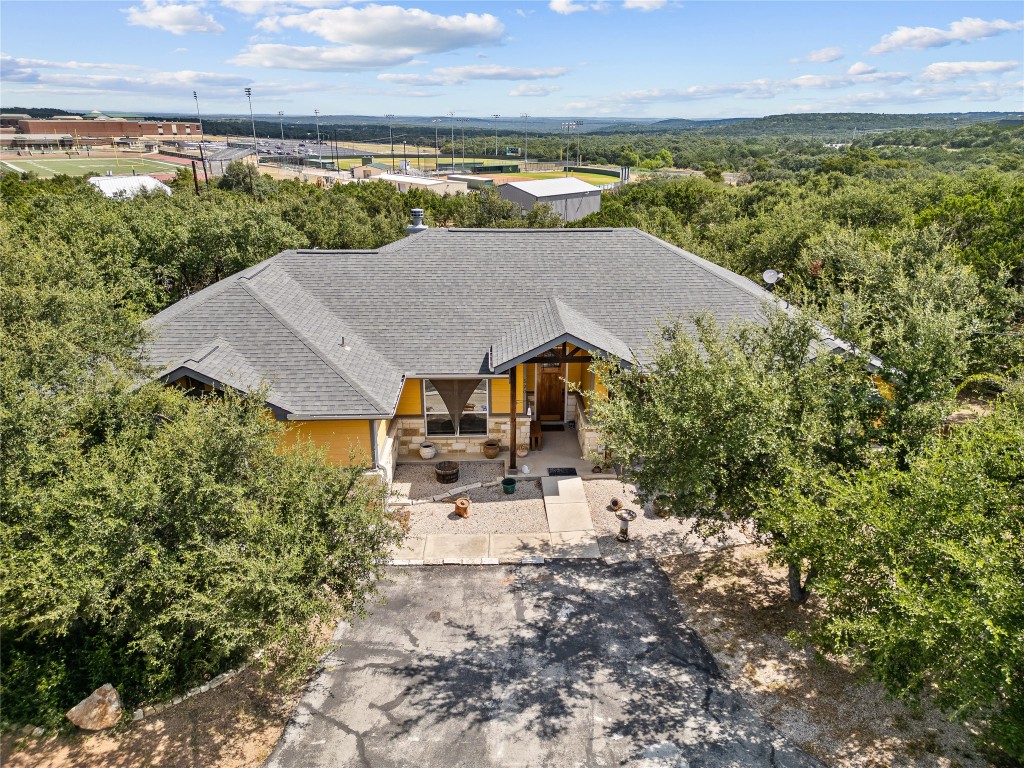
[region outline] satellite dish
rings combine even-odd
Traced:
[[[764,270],[762,277],[765,283],[771,286],[775,285],[780,280],[784,277],[784,274],[772,269]]]

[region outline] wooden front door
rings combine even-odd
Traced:
[[[564,422],[565,414],[565,382],[563,376],[563,365],[559,363],[541,363],[539,370],[538,395],[537,404],[539,421]]]

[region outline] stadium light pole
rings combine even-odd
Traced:
[[[492,116],[495,121],[495,157],[498,158],[498,121],[500,117],[500,114],[493,114]]]
[[[280,126],[282,146],[284,141],[283,120],[284,112],[280,110],[278,113]]]
[[[251,100],[251,95],[252,91],[251,87],[247,87],[244,89],[249,105],[254,145],[254,151],[256,154],[256,164],[259,165],[259,155],[252,107]]]
[[[204,175],[204,179],[207,187],[209,187],[209,173],[205,157],[204,145],[205,136],[198,99],[197,93],[194,89],[193,96],[196,103],[197,112],[197,116],[201,133],[199,146]]]
[[[435,129],[435,173],[437,170],[437,166],[439,162],[439,154],[438,131],[438,124],[443,121],[439,118],[437,119],[432,119]]]
[[[201,135],[201,141],[205,140],[204,139],[204,132],[198,99],[197,93],[194,89],[193,93],[193,97],[196,103],[197,117],[199,124]]]
[[[526,113],[522,113],[521,116],[524,120],[525,132],[525,149],[524,172],[528,163],[528,123],[529,115]]]
[[[318,149],[318,165],[322,171],[322,146],[320,136],[319,125],[318,121],[319,111],[318,109],[314,109],[315,120]]]
[[[450,111],[448,115],[451,120],[451,139],[452,161],[452,173],[456,172],[455,171],[455,155],[454,132],[454,127],[455,123],[454,116],[454,112]]]
[[[392,123],[394,118],[394,114],[386,114],[385,117],[388,121],[389,129],[389,134],[391,157],[392,172],[394,173],[396,169],[395,168],[394,142],[393,137]]]
[[[461,170],[465,173],[465,124],[466,118],[461,118],[459,122],[460,122],[461,137],[462,151],[462,166]]]

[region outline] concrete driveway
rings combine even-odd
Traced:
[[[687,626],[664,575],[649,560],[608,566],[595,562],[565,562],[535,566],[435,566],[393,571],[394,582],[385,589],[388,604],[374,607],[366,619],[341,632],[341,645],[308,689],[266,765],[272,768],[312,768],[316,766],[428,767],[543,766],[809,767],[820,765],[770,728],[731,690],[699,637]]]

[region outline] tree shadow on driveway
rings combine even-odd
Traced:
[[[372,765],[472,765],[812,766],[819,764],[784,740],[749,709],[722,677],[709,651],[686,624],[664,574],[650,561],[609,566],[591,562],[491,568],[452,567],[416,569],[386,592],[390,602],[347,635],[336,657],[339,665],[325,682],[331,693],[303,703],[270,765],[300,765],[303,757],[302,742],[332,745],[330,733],[339,734],[331,764]],[[352,733],[359,743],[347,746]]]

